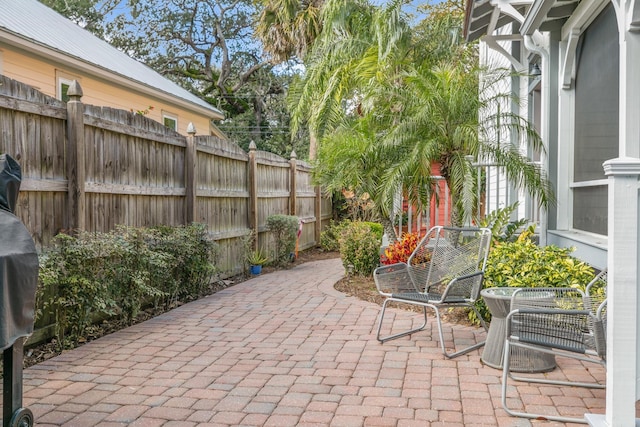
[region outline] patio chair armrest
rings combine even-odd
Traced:
[[[414,285],[410,272],[410,267],[405,263],[401,263],[403,262],[379,267],[374,270],[373,276],[376,287],[379,293],[384,296],[390,296],[393,294],[412,292],[420,292]]]
[[[484,274],[481,270],[473,273],[453,278],[447,282],[443,281],[429,286],[427,290],[431,299],[439,297],[439,302],[466,302],[471,303],[478,299],[481,292]]]

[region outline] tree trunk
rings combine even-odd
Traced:
[[[309,160],[313,160],[317,159],[317,149],[318,151],[317,142],[317,138],[315,132],[311,129],[309,129],[310,134],[309,135],[310,142],[309,149]]]
[[[387,217],[383,215],[380,221],[383,226],[384,231],[389,239],[389,243],[391,244],[396,242],[398,238],[394,228],[393,223],[390,218]]]

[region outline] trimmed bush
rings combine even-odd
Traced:
[[[172,306],[176,300],[191,300],[196,299],[205,293],[213,277],[218,271],[215,265],[218,252],[218,246],[209,236],[206,225],[195,223],[187,226],[170,227],[166,226],[159,226],[151,229],[153,238],[150,243],[153,250],[167,254],[172,258],[168,261],[172,269],[167,271],[171,274],[172,280],[167,281],[163,290],[168,294],[165,300],[165,307]]]
[[[371,231],[376,235],[378,239],[382,240],[382,238],[384,231],[383,226],[381,223],[373,222],[363,222],[366,224],[370,227]]]
[[[270,215],[266,221],[267,227],[272,233],[275,240],[275,252],[273,258],[275,265],[279,267],[286,267],[291,261],[291,254],[294,254],[297,238],[297,234],[299,225],[297,216],[281,215]]]
[[[350,266],[353,266],[353,273],[357,275],[367,276],[372,274],[374,269],[379,265],[379,251],[381,242],[381,238],[373,231],[369,223],[361,222],[352,222],[346,227],[339,237],[340,253],[343,264],[346,270],[350,270]]]
[[[325,228],[325,230],[321,232],[320,239],[320,245],[323,250],[328,251],[339,251],[340,247],[339,242],[339,238],[342,231],[352,222],[349,220],[345,220],[338,222],[331,220],[329,226]]]
[[[106,243],[93,234],[82,233],[78,239],[61,233],[52,240],[53,247],[48,251],[40,255],[39,282],[36,295],[38,309],[35,315],[39,318],[45,313],[53,313],[55,321],[54,333],[60,348],[75,346],[91,324],[96,313],[107,315],[115,314],[116,303],[111,294],[108,283],[102,279],[111,271],[110,260],[105,254],[109,252]]]
[[[213,261],[216,250],[216,244],[209,239],[204,225],[195,224],[190,226],[147,228],[120,227],[109,233],[81,233],[76,237],[60,234],[54,240],[54,246],[40,256],[39,286],[37,292],[38,319],[46,313],[55,315],[56,324],[55,335],[61,348],[77,345],[93,322],[102,318],[115,315],[122,317],[129,323],[135,318],[145,303],[165,304],[165,308],[173,306],[178,298],[186,300],[198,297],[209,283],[215,270]]]

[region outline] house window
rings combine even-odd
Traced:
[[[592,23],[581,36],[578,43],[575,85],[575,131],[573,155],[573,181],[571,185],[573,196],[573,228],[603,235],[607,235],[607,182],[602,165],[604,161],[618,157],[619,133],[619,47],[616,17],[613,6],[609,4]]]
[[[178,120],[176,116],[169,114],[163,112],[163,124],[167,127],[175,131],[177,131],[178,127]]]
[[[58,77],[57,82],[57,88],[56,97],[61,100],[65,102],[68,102],[69,98],[68,94],[68,90],[71,85],[73,80],[68,79],[66,78]]]

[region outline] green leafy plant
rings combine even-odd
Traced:
[[[355,274],[364,276],[372,274],[374,269],[379,265],[379,253],[381,241],[377,233],[373,231],[368,223],[362,222],[351,222],[339,236],[340,254],[344,267]]]
[[[127,323],[131,323],[138,314],[142,305],[148,298],[157,299],[166,296],[162,284],[173,266],[171,256],[163,252],[157,252],[152,250],[147,241],[148,235],[146,230],[138,228],[121,226],[104,236],[110,243],[110,251],[108,255],[111,260],[111,268],[105,279],[109,285],[121,315]]]
[[[93,322],[115,315],[122,317],[129,323],[135,318],[143,305],[163,301],[169,307],[179,298],[184,300],[192,298],[209,284],[215,270],[214,259],[217,245],[208,237],[205,225],[194,224],[190,226],[147,228],[119,227],[108,233],[81,233],[76,237],[60,234],[54,240],[54,245],[40,257],[39,287],[36,294],[38,319],[49,317],[55,320],[55,333],[60,349],[76,345]]]
[[[296,216],[282,215],[270,215],[266,221],[267,227],[272,234],[275,241],[275,251],[273,260],[277,267],[285,267],[291,260],[291,256],[294,252],[297,238],[298,226],[298,219]]]
[[[209,235],[205,224],[193,223],[189,225],[175,227],[163,226],[154,227],[149,230],[149,235],[147,239],[153,251],[164,253],[170,256],[166,261],[170,267],[170,280],[165,280],[162,290],[166,293],[165,303],[167,307],[174,305],[177,300],[193,300],[204,294],[212,280],[212,277],[218,272],[216,261],[219,250],[218,246]]]
[[[249,253],[248,257],[247,255],[247,260],[250,265],[262,265],[268,262],[269,260],[268,256],[264,254],[261,250],[258,249]]]
[[[349,220],[345,220],[338,222],[331,220],[328,226],[321,232],[320,239],[320,245],[323,250],[328,251],[339,251],[340,247],[339,242],[339,237],[344,229],[352,222]]]
[[[79,238],[61,234],[54,238],[52,248],[40,256],[39,283],[37,295],[39,317],[46,313],[54,312],[55,326],[54,332],[59,350],[77,345],[91,324],[96,313],[106,314],[114,314],[116,305],[106,282],[102,280],[110,268],[108,259],[104,257],[105,245],[93,235],[84,232]]]
[[[489,255],[484,277],[484,287],[570,287],[579,288],[584,291],[586,286],[594,277],[594,270],[590,265],[571,256],[572,248],[562,248],[552,245],[542,247],[535,244],[531,239],[531,230],[525,230],[516,241],[498,243],[492,249]],[[487,321],[491,315],[482,300],[478,304],[478,309]],[[470,312],[470,320],[476,321],[474,313]]]
[[[483,218],[475,220],[478,226],[490,229],[492,234],[492,240],[494,243],[514,240],[519,229],[527,224],[528,220],[523,218],[515,221],[511,220],[511,217],[518,207],[520,203],[516,202],[514,204],[494,210]]]
[[[249,233],[241,237],[240,242],[241,253],[242,259],[242,272],[245,273],[249,270],[250,265],[249,258],[254,249],[256,234],[255,230],[252,229]]]
[[[375,222],[365,221],[364,223],[370,227],[371,231],[375,234],[377,238],[381,240],[384,232],[383,225],[379,223]]]

